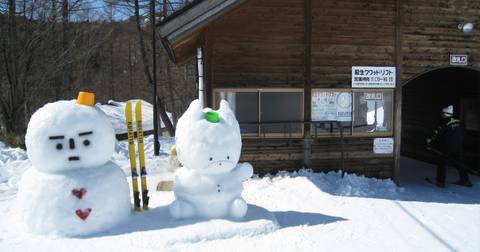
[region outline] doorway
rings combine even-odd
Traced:
[[[480,172],[480,71],[476,69],[465,67],[445,67],[426,72],[416,77],[409,81],[403,86],[402,109],[402,142],[401,151],[402,155],[419,160],[431,163],[435,163],[435,154],[426,149],[426,139],[432,135],[435,128],[438,124],[440,120],[440,113],[441,109],[449,105],[454,105],[454,117],[461,120],[465,129],[464,150],[464,160],[467,166],[475,172]]]

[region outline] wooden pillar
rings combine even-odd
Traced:
[[[401,147],[401,136],[402,114],[402,89],[403,64],[402,41],[402,36],[403,32],[402,28],[403,24],[403,15],[402,0],[396,0],[395,9],[396,7],[395,26],[395,54],[396,76],[395,100],[394,121],[394,145],[394,163],[393,178],[396,184],[399,185],[400,179],[400,169]]]
[[[312,32],[312,0],[304,0],[304,113],[304,122],[311,122],[311,54]],[[305,167],[310,167],[311,148],[310,148],[312,140],[310,134],[310,124],[304,124],[304,158],[303,162]]]
[[[213,47],[211,39],[208,35],[208,29],[206,29],[203,34],[201,43],[204,45],[204,49],[205,77],[205,93],[206,97],[205,103],[205,107],[214,108],[219,105],[213,104],[213,94],[214,82],[213,75],[214,68],[213,57]]]

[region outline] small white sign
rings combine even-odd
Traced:
[[[454,54],[450,55],[450,65],[461,65],[463,66],[468,65],[468,55],[460,54]]]
[[[373,150],[375,154],[389,154],[393,153],[394,145],[394,139],[392,138],[376,138],[375,137],[374,142]]]
[[[352,88],[395,88],[396,82],[396,67],[383,67],[361,66],[352,66]]]

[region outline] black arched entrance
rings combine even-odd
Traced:
[[[466,67],[446,67],[432,70],[419,75],[406,83],[403,87],[402,114],[402,145],[401,149],[402,155],[429,162],[435,162],[434,155],[425,149],[425,141],[432,133],[440,118],[440,112],[442,108],[451,104],[454,106],[454,116],[462,120],[466,130],[464,159],[471,168],[480,171],[480,70]]]

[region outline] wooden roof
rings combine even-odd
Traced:
[[[195,55],[195,48],[199,41],[199,36],[203,28],[211,22],[248,0],[196,0],[167,17],[157,24],[157,31],[161,38],[162,43],[166,50],[171,60],[175,63],[181,62],[194,55]]]

